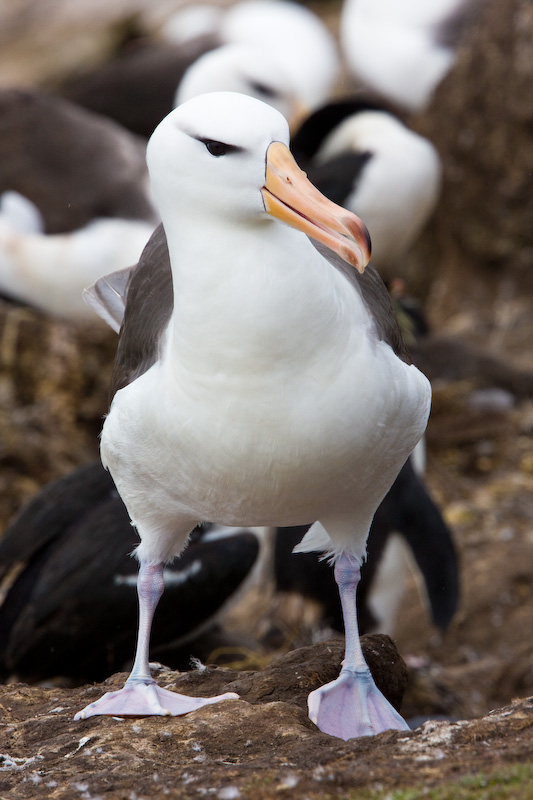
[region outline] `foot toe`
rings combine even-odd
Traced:
[[[167,716],[175,716],[184,715],[201,707],[229,699],[237,699],[238,695],[234,693],[227,693],[213,697],[189,697],[160,687],[154,683],[139,683],[127,684],[120,690],[104,694],[100,699],[90,704],[75,715],[74,720],[80,720],[96,715],[125,716],[148,716],[152,715]]]

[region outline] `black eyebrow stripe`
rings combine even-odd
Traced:
[[[213,144],[218,144],[222,145],[227,148],[228,152],[244,152],[245,148],[236,145],[228,144],[219,140],[213,140],[208,137],[204,137],[191,134],[192,138],[193,138],[201,142],[205,145],[212,143]]]

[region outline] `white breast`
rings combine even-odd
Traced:
[[[220,351],[215,342],[206,350],[204,362],[191,371],[188,362],[163,361],[117,394],[102,434],[102,453],[116,480],[137,485],[139,507],[144,512],[147,502],[193,518],[230,525],[286,525],[310,522],[342,504],[364,503],[374,508],[423,432],[427,414],[420,413],[420,400],[428,393],[427,382],[415,368],[402,363],[385,343],[377,343],[369,331],[348,325],[339,310],[335,326],[333,312],[327,317],[331,329],[312,339],[313,348],[292,349],[286,345],[292,329],[297,345],[299,338],[292,324],[285,325],[285,359],[271,359],[272,349],[264,350],[237,317],[233,319],[234,340],[243,342],[238,354],[228,346],[229,331],[221,338],[225,345]],[[350,291],[344,294],[345,313],[362,312],[360,300],[342,276],[334,274]],[[127,505],[135,520],[135,500]],[[254,370],[254,356],[261,367]],[[379,465],[371,470],[369,462]],[[308,324],[317,325],[315,317]]]

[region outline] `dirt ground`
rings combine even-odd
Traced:
[[[481,719],[453,722],[428,722],[412,733],[389,732],[346,742],[318,732],[302,708],[310,684],[316,679],[316,662],[306,651],[298,658],[278,665],[274,679],[267,669],[260,675],[216,668],[177,677],[176,686],[189,693],[236,689],[242,698],[207,707],[188,717],[128,719],[94,717],[83,722],[73,722],[73,712],[100,693],[102,686],[78,691],[8,686],[2,690],[3,742],[0,758],[0,796],[6,800],[29,798],[106,798],[127,799],[212,797],[266,800],[274,797],[391,799],[440,798],[484,798],[526,800],[530,797],[533,774],[531,762],[533,707],[531,698],[505,707]],[[163,671],[158,680],[174,684],[175,674]],[[106,683],[106,688],[118,686],[125,676],[116,676]],[[263,687],[263,695],[257,703],[257,678]],[[284,686],[278,679],[281,673],[291,677]]]

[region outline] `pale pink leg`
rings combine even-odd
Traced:
[[[227,693],[210,698],[190,697],[159,687],[151,676],[149,665],[149,644],[151,627],[154,613],[164,588],[163,571],[163,564],[153,565],[141,565],[138,580],[139,620],[137,646],[134,664],[130,675],[124,687],[120,690],[107,693],[98,700],[90,704],[75,715],[74,720],[83,719],[95,715],[129,716],[168,715],[176,716],[186,714],[203,706],[224,700],[239,698],[235,693]]]
[[[363,655],[359,637],[356,608],[356,591],[360,578],[360,561],[346,554],[342,554],[338,559],[335,566],[335,576],[339,589],[345,627],[345,656],[341,672],[337,679],[312,692],[308,699],[309,717],[321,731],[346,740],[357,737],[376,734],[388,729],[410,730],[407,724],[376,686]]]

